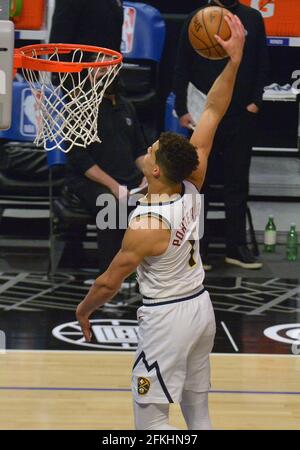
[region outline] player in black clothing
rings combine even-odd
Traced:
[[[100,209],[95,203],[100,194],[113,194],[118,200],[127,201],[128,190],[139,186],[143,180],[141,169],[144,156],[147,150],[147,145],[133,105],[120,95],[118,93],[119,81],[117,77],[107,89],[99,109],[98,120],[98,129],[102,143],[96,142],[84,149],[75,146],[67,155],[66,187],[70,197],[74,194],[79,198],[84,206],[96,217]],[[98,229],[99,267],[100,274],[105,271],[119,249],[126,229],[119,229],[119,219],[117,215],[116,221],[117,229]]]
[[[118,199],[121,195],[127,196],[127,190],[138,186],[142,179],[142,175],[138,168],[146,150],[146,144],[137,119],[133,106],[119,95],[115,95],[114,89],[117,85],[117,80],[108,89],[99,110],[98,129],[102,142],[92,144],[84,150],[75,147],[68,155],[66,180],[64,194],[67,199],[79,198],[82,204],[96,217],[100,209],[96,205],[96,199],[100,194],[111,193]],[[66,43],[91,45],[98,46],[120,51],[122,35],[123,15],[123,2],[119,0],[57,0],[53,17],[49,42],[54,43]],[[105,271],[120,246],[125,230],[113,229],[97,230],[98,234],[99,262],[99,269],[101,273]],[[71,58],[71,54],[64,57]],[[66,90],[69,87],[66,81]]]
[[[203,191],[207,203],[210,198],[209,184],[224,184],[224,196],[226,212],[226,262],[250,269],[261,268],[261,263],[257,261],[246,245],[246,213],[248,193],[251,151],[257,116],[262,103],[263,87],[267,84],[269,62],[265,31],[263,19],[259,11],[241,4],[238,0],[210,0],[210,4],[216,6],[224,6],[240,18],[246,30],[246,41],[243,59],[241,63],[231,104],[217,132],[214,143],[214,150],[210,159],[206,181]],[[194,126],[193,120],[187,109],[187,90],[189,81],[206,95],[216,77],[221,73],[227,63],[227,59],[217,61],[203,58],[194,51],[189,42],[187,29],[191,19],[197,11],[193,11],[184,24],[179,44],[174,81],[174,89],[176,96],[176,103],[175,108],[182,126],[189,128]],[[201,251],[203,262],[208,270],[211,267],[207,260],[209,237],[209,230],[206,226],[205,237],[201,244]]]
[[[54,43],[66,43],[92,45],[108,48],[119,51],[121,43],[123,18],[122,0],[56,0],[55,10],[53,15],[52,24],[49,42]]]

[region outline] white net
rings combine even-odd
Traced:
[[[98,117],[99,107],[105,91],[120,70],[121,64],[96,67],[88,67],[79,72],[57,72],[53,73],[33,70],[26,68],[22,69],[23,75],[29,84],[36,101],[36,112],[37,132],[35,144],[43,147],[47,150],[58,148],[64,152],[68,152],[75,146],[86,147],[93,142],[101,142],[98,132]],[[79,49],[72,51],[72,62],[78,63],[95,62],[113,62],[118,57],[101,52],[93,53]],[[63,57],[56,48],[52,53],[47,55],[48,60],[59,62]],[[32,50],[31,58],[39,58],[38,53]]]

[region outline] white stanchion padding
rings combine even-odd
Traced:
[[[8,20],[0,20],[0,59],[1,63],[0,68],[0,129],[3,130],[10,128],[11,122],[12,100],[13,63],[14,59],[14,23]]]

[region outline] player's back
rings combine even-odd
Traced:
[[[199,225],[201,209],[201,197],[198,191],[194,185],[188,181],[184,181],[182,195],[177,199],[169,202],[159,203],[151,203],[141,201],[131,217],[131,221],[135,218],[151,215],[160,219],[170,230],[170,241],[167,249],[162,255],[156,256],[146,257],[139,266],[137,270],[140,291],[145,298],[170,298],[183,296],[193,292],[201,286],[204,278],[204,272],[201,261],[199,250]]]

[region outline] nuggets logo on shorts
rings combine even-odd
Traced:
[[[150,381],[147,379],[143,377],[139,377],[137,381],[138,387],[138,391],[139,395],[143,395],[147,394],[150,388]]]

